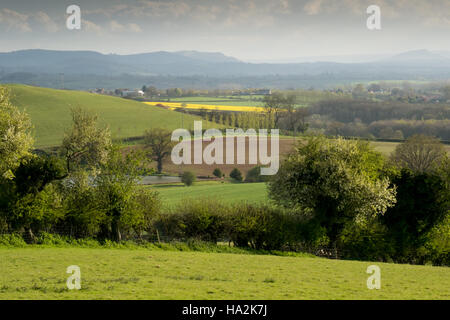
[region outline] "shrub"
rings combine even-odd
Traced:
[[[264,182],[268,181],[269,177],[270,176],[265,176],[261,175],[261,167],[259,166],[257,166],[248,171],[245,180],[245,182],[251,182],[249,183],[256,182]]]
[[[227,217],[227,227],[226,231],[229,238],[237,247],[250,247],[254,249],[275,250],[281,250],[286,249],[299,240],[299,234],[300,220],[297,216],[282,209],[265,205],[255,205],[243,203],[234,207],[230,214]]]
[[[123,236],[135,234],[141,238],[145,230],[148,230],[161,209],[161,201],[158,192],[147,189],[137,188],[128,202],[127,211],[126,209],[120,219],[120,223],[121,231]]]
[[[187,186],[191,186],[196,180],[196,176],[190,171],[186,171],[182,174],[181,181]]]
[[[24,240],[22,236],[19,234],[13,233],[15,234],[1,234],[0,237],[0,246],[4,246],[21,247],[25,247],[27,244]]]
[[[222,178],[223,174],[221,170],[218,168],[217,168],[213,171],[213,175],[218,178]]]
[[[40,233],[36,240],[36,243],[41,245],[56,246],[63,246],[68,244],[68,238],[56,234],[46,233],[48,232],[44,232]]]
[[[237,181],[241,182],[243,179],[242,174],[240,170],[236,168],[235,168],[231,171],[230,176],[231,178]]]
[[[158,220],[154,226],[166,236],[177,239],[195,239],[204,241],[215,242],[224,237],[224,229],[225,225],[224,216],[228,208],[220,202],[204,199],[198,199],[194,200],[188,199],[185,201],[181,202],[170,212],[159,216]]]

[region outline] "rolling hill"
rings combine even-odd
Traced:
[[[55,88],[67,88],[77,90],[100,88],[114,89],[124,87],[140,87],[144,84],[157,86],[161,88],[176,87],[203,88],[225,88],[248,87],[292,88],[293,87],[308,88],[312,86],[321,88],[336,84],[385,80],[437,80],[448,79],[450,75],[450,58],[444,53],[440,54],[424,50],[405,52],[389,58],[382,56],[378,59],[357,63],[358,60],[342,63],[331,61],[320,61],[296,63],[249,63],[218,53],[190,51],[168,52],[163,51],[128,55],[106,54],[90,51],[21,50],[12,52],[0,53],[0,83],[17,83]],[[64,74],[64,85],[60,79]]]
[[[113,139],[141,136],[145,130],[154,127],[166,128],[172,130],[181,127],[182,116],[184,117],[183,122],[187,128],[193,127],[193,121],[201,118],[164,109],[159,107],[149,106],[136,101],[78,91],[58,90],[20,85],[6,85],[11,90],[12,102],[21,109],[25,109],[30,116],[34,127],[35,147],[49,147],[61,144],[64,133],[71,125],[71,107],[81,107],[98,115],[102,123],[109,125]]]

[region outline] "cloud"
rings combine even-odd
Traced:
[[[29,16],[6,8],[0,11],[0,24],[6,26],[6,31],[32,32],[32,30],[28,22]]]
[[[312,0],[305,4],[304,9],[305,12],[309,15],[315,15],[319,14],[321,10],[322,0]]]
[[[96,24],[91,21],[84,19],[82,19],[81,28],[86,31],[95,33],[98,35],[100,35],[104,33],[104,31],[102,27]]]
[[[40,11],[33,15],[33,16],[37,21],[39,24],[43,25],[45,29],[49,32],[53,33],[59,31],[60,28],[58,26],[48,15],[47,13]]]
[[[110,22],[110,30],[113,32],[130,32],[137,33],[142,32],[142,29],[140,27],[140,26],[135,23],[125,24],[121,24],[115,20],[114,20]]]

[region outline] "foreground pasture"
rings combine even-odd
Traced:
[[[220,253],[166,251],[159,249],[101,249],[79,248],[48,248],[31,247],[27,248],[0,248],[0,299],[450,299],[450,268],[349,261],[328,260],[320,258]],[[81,269],[81,290],[68,290],[66,286],[66,268],[71,265],[78,265]],[[377,264],[381,269],[381,290],[369,290],[366,285],[367,278],[366,269],[371,264]]]

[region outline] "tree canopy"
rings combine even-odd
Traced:
[[[269,196],[280,205],[297,210],[310,220],[311,224],[321,228],[325,228],[328,238],[334,242],[347,223],[354,222],[363,225],[372,218],[383,213],[395,203],[395,189],[391,187],[388,179],[381,176],[384,163],[382,155],[372,150],[367,143],[359,141],[349,141],[341,139],[332,140],[321,137],[311,137],[305,145],[300,145],[288,157],[281,166],[278,172],[269,183]]]
[[[29,155],[33,144],[33,139],[31,135],[31,129],[32,127],[30,119],[26,113],[21,111],[10,102],[10,93],[6,88],[0,87],[0,177],[11,179],[12,178],[14,169],[18,167],[25,156]]]

